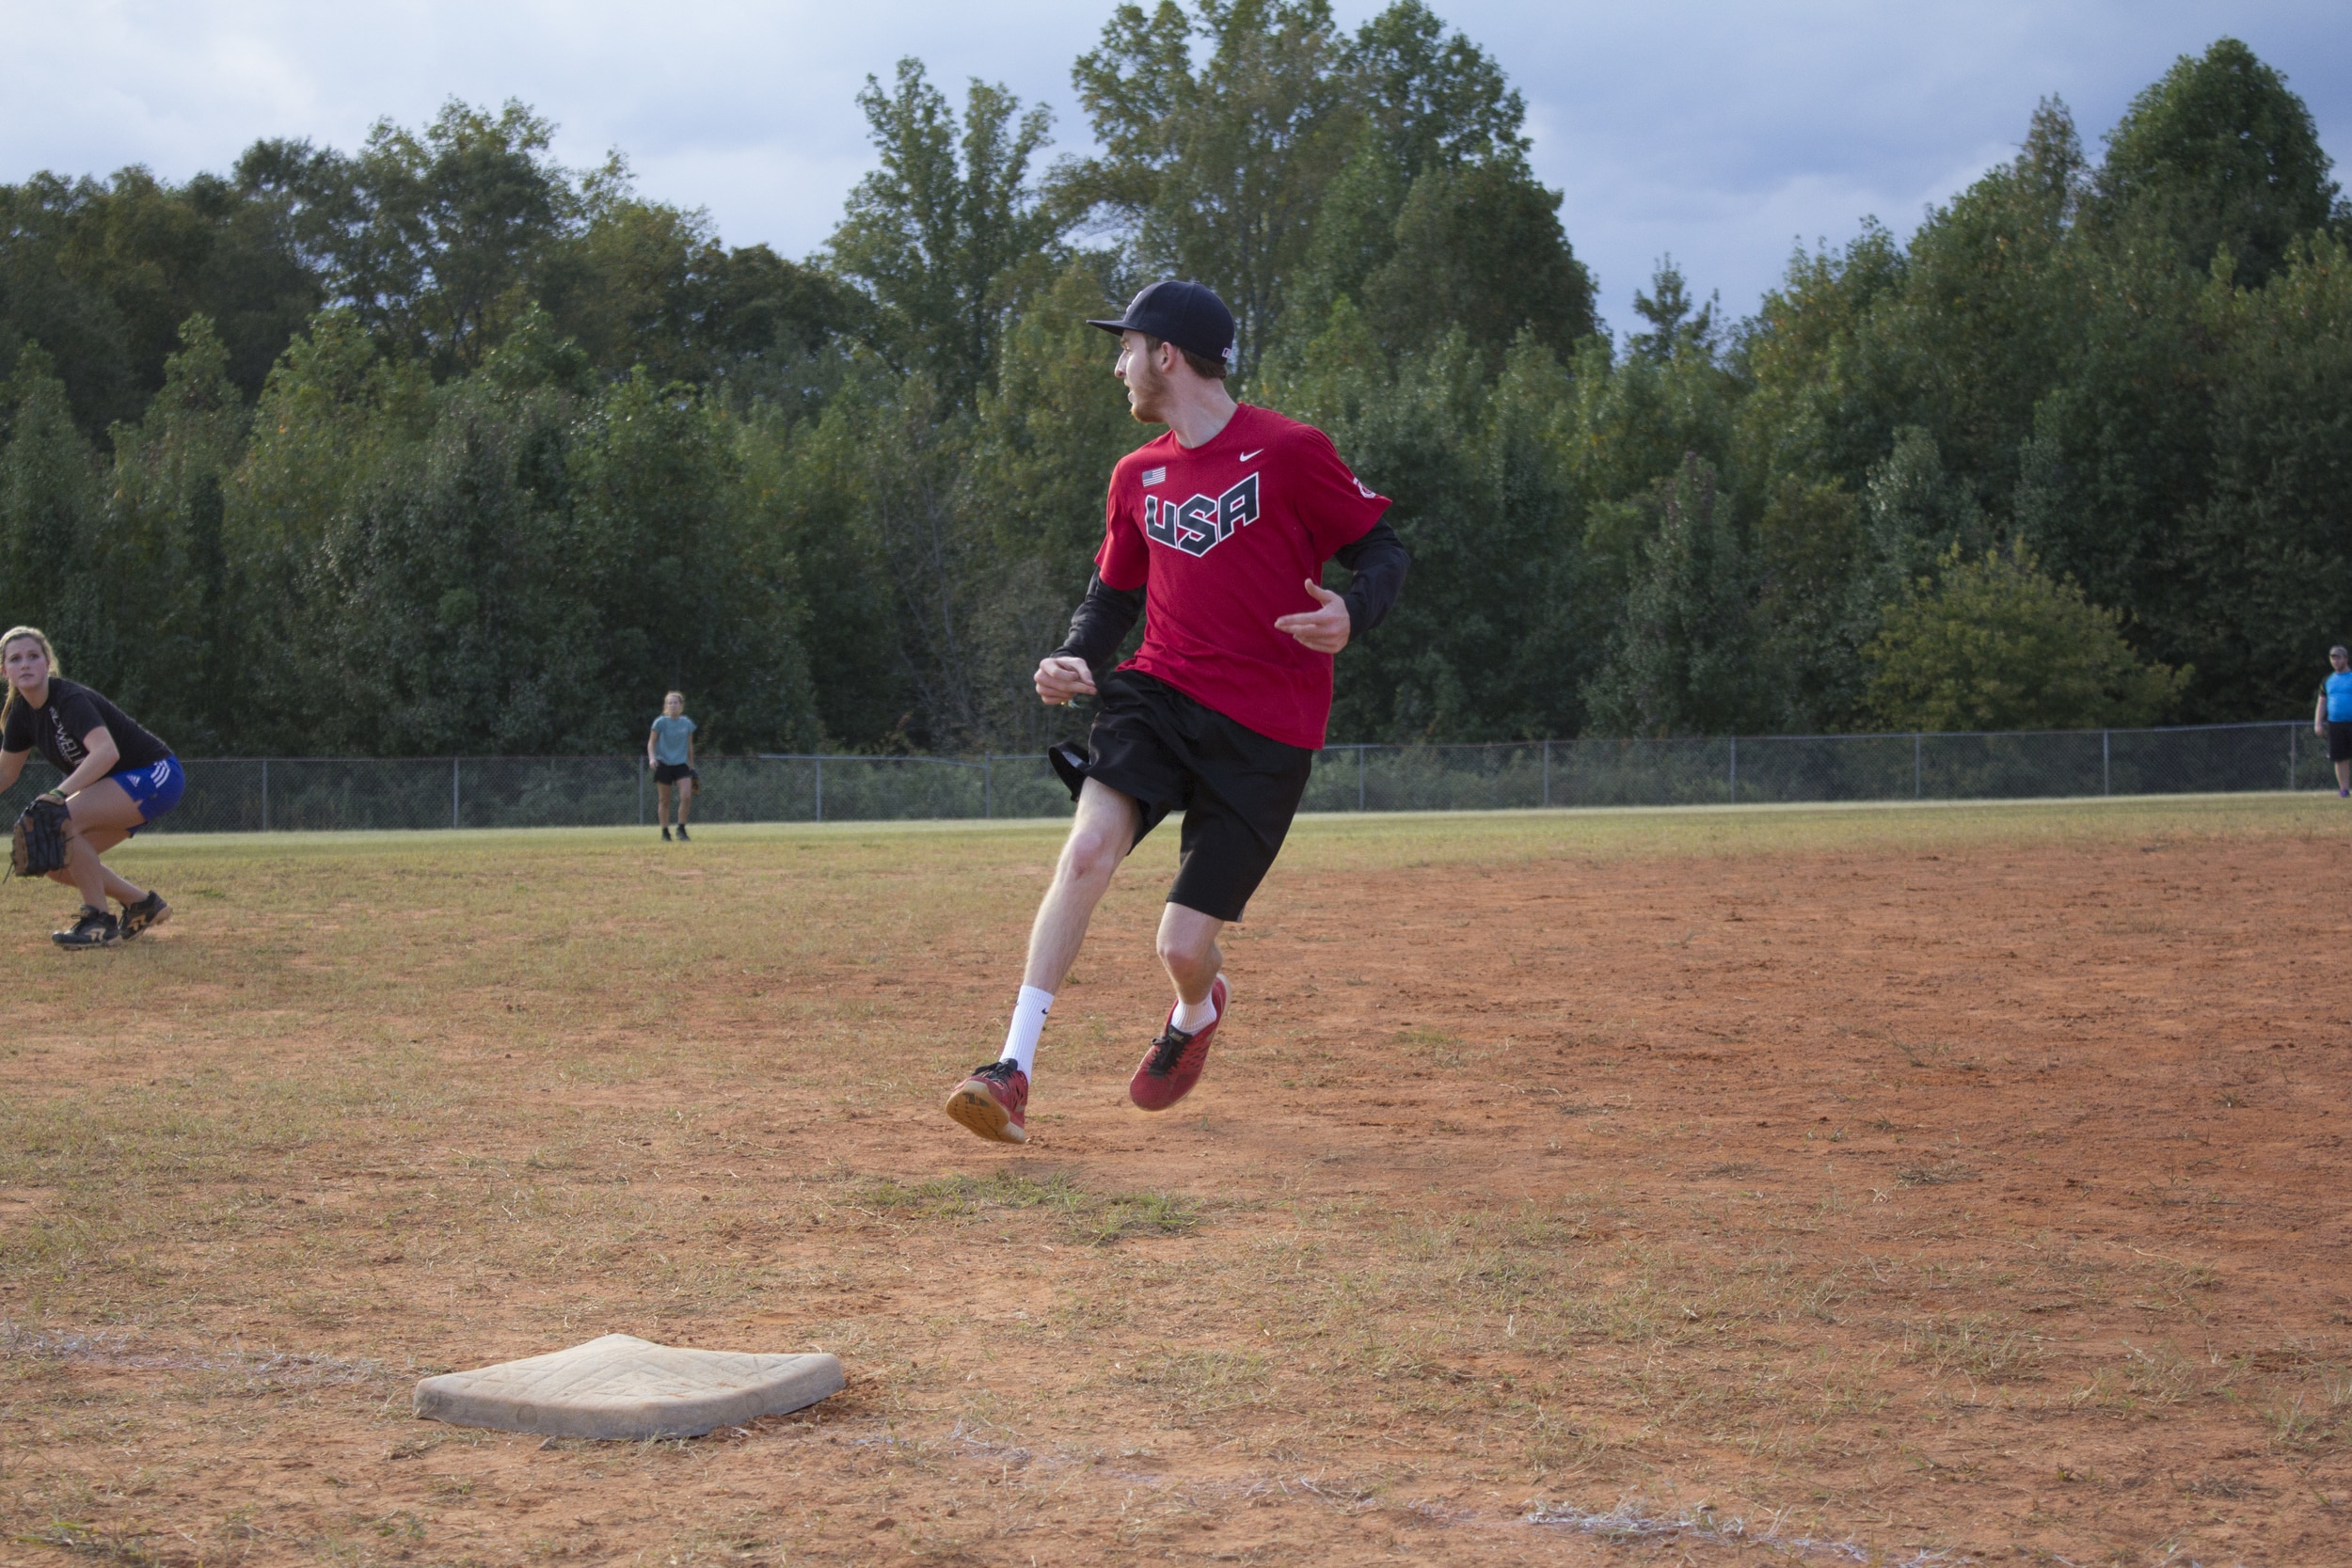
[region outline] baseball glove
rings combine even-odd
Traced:
[[[20,816],[11,833],[10,871],[20,877],[41,876],[66,865],[68,844],[73,832],[69,808],[63,800],[45,795],[35,800]]]

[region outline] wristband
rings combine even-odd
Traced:
[[[62,803],[67,803],[69,799],[61,789],[54,788],[43,793],[42,799],[53,799]]]

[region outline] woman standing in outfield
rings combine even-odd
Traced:
[[[647,756],[656,783],[662,840],[672,839],[670,821],[673,789],[676,797],[676,840],[690,841],[687,823],[695,783],[699,776],[692,764],[695,721],[684,715],[685,701],[681,692],[674,690],[665,695],[662,715],[653,721],[647,745]]]
[[[2326,679],[2314,712],[2314,732],[2328,738],[2328,756],[2333,764],[2340,799],[2352,798],[2352,653],[2340,643],[2329,650],[2332,672]]]
[[[8,682],[5,714],[0,717],[0,791],[15,785],[34,747],[65,776],[49,795],[67,803],[73,830],[64,867],[48,875],[81,891],[83,906],[73,926],[52,935],[65,948],[100,947],[135,936],[168,918],[169,908],[157,892],[142,891],[102,864],[100,856],[177,805],[184,789],[184,772],[170,749],[97,691],[62,677],[55,652],[42,630],[22,625],[0,635],[0,663]],[[109,895],[124,906],[119,920],[106,910]]]

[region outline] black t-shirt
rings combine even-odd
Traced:
[[[32,708],[18,692],[9,703],[4,734],[0,734],[0,752],[22,752],[35,748],[62,773],[70,774],[87,755],[84,740],[96,728],[106,728],[119,753],[116,772],[149,766],[173,754],[166,744],[134,721],[105,697],[80,683],[52,677],[46,705]]]

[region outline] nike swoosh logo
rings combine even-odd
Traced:
[[[1239,457],[1240,461],[1247,462],[1252,459],[1265,449],[1257,449],[1257,450],[1241,453]]]

